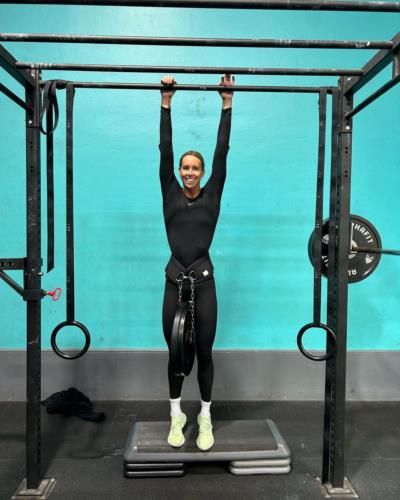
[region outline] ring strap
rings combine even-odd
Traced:
[[[321,315],[321,274],[322,264],[321,260],[322,256],[323,206],[324,173],[325,161],[325,148],[326,126],[326,111],[327,95],[326,90],[321,90],[319,97],[319,135],[318,158],[317,178],[316,197],[315,219],[314,242],[314,288],[313,323],[320,323]]]
[[[47,272],[50,272],[54,267],[54,172],[54,151],[53,134],[58,124],[59,116],[59,110],[56,92],[57,88],[65,88],[67,82],[58,80],[48,80],[45,84],[42,96],[42,103],[39,122],[41,131],[46,137],[46,145],[47,165],[46,169],[47,181]],[[46,115],[46,129],[44,126],[44,118]]]
[[[54,352],[62,358],[72,360],[80,357],[88,351],[91,339],[89,331],[86,326],[75,320],[75,298],[74,275],[74,223],[73,186],[73,112],[74,96],[75,90],[72,82],[66,83],[66,287],[67,291],[66,308],[66,313],[67,319],[55,328],[51,336],[51,344]],[[85,341],[83,348],[75,354],[69,354],[61,350],[57,344],[57,335],[60,330],[67,326],[74,326],[80,329],[84,335]]]
[[[321,286],[322,256],[323,213],[324,176],[325,164],[326,110],[327,98],[327,93],[326,89],[322,89],[319,94],[319,135],[316,197],[314,239],[313,241],[314,275],[313,312],[313,322],[303,326],[300,330],[297,336],[297,342],[299,349],[304,356],[314,361],[324,361],[331,358],[336,353],[336,338],[335,334],[331,328],[321,322]],[[315,355],[306,350],[303,345],[302,340],[305,333],[312,328],[319,328],[325,331],[327,335],[327,344],[331,347],[322,355]]]
[[[66,306],[67,321],[74,321],[75,317],[75,299],[74,276],[74,207],[73,196],[74,192],[73,181],[73,118],[74,88],[73,84],[69,82],[66,87],[66,291],[67,295]]]
[[[59,109],[56,92],[57,88],[66,88],[66,82],[61,80],[48,80],[45,84],[43,91],[42,100],[42,106],[40,114],[40,129],[42,133],[46,135],[51,136],[57,127],[59,118]],[[44,116],[46,113],[46,129],[44,126]]]

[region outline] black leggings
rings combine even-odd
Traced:
[[[215,284],[214,279],[211,278],[195,286],[195,320],[196,342],[196,353],[198,364],[198,380],[202,400],[206,402],[211,401],[211,395],[214,371],[212,356],[212,348],[215,336],[217,319],[217,304]],[[166,341],[170,351],[170,344],[173,321],[178,300],[178,286],[170,281],[166,280],[163,307],[163,328]],[[168,370],[168,374],[170,394],[170,399],[180,398],[184,377],[175,374],[172,368],[171,360],[169,358]],[[183,301],[188,300],[190,295],[190,283],[185,281],[183,287]]]

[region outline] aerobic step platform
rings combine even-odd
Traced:
[[[187,425],[184,430],[185,444],[178,449],[170,447],[166,441],[169,430],[169,422],[136,422],[129,433],[124,454],[124,477],[182,476],[185,472],[185,464],[192,462],[230,462],[229,469],[234,475],[268,474],[286,474],[291,470],[290,451],[274,422],[268,419],[266,420],[245,420],[217,421],[213,422],[213,429],[215,444],[209,451],[203,452],[198,449],[195,443],[199,427],[194,423]]]

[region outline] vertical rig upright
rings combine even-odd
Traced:
[[[325,495],[339,494],[345,497],[357,497],[356,493],[344,474],[345,413],[346,383],[347,327],[348,301],[348,257],[350,241],[350,202],[352,139],[352,121],[344,116],[353,108],[353,95],[344,93],[344,77],[340,77],[338,90],[333,92],[332,99],[332,158],[330,196],[329,238],[328,301],[328,325],[336,332],[337,340],[336,356],[328,360],[326,364],[325,403],[323,450],[322,488]],[[332,340],[328,339],[328,350]]]
[[[29,79],[24,81],[25,89],[26,113],[26,257],[24,261],[24,287],[22,294],[27,306],[27,339],[26,362],[27,377],[26,382],[26,476],[11,499],[18,500],[30,498],[47,499],[54,487],[55,479],[42,479],[41,454],[41,301],[43,297],[43,292],[41,288],[42,265],[41,248],[41,170],[40,147],[40,113],[41,101],[40,80],[41,74],[39,70],[31,70]]]
[[[41,192],[40,131],[39,125],[41,96],[40,87],[40,71],[34,70],[30,73],[33,78],[33,85],[25,86],[25,95],[27,107],[26,116],[26,256],[24,268],[24,299],[27,305],[27,379],[26,392],[27,396],[26,409],[26,478],[21,484],[13,498],[17,499],[28,498],[47,498],[55,484],[54,480],[42,479],[41,454],[41,301],[43,297],[41,287],[42,266],[41,249]]]
[[[40,161],[40,134],[39,125],[40,103],[39,71],[35,69],[32,73],[34,80],[34,87],[26,88],[26,100],[31,109],[27,111],[26,122],[26,172],[27,194],[26,215],[27,255],[24,272],[24,287],[28,294],[26,298],[27,302],[27,393],[26,416],[26,463],[27,489],[37,489],[41,478],[41,424],[40,411],[41,389],[41,269],[41,205],[40,192],[41,184]]]

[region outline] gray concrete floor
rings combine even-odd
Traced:
[[[246,500],[258,499],[279,500],[313,500],[322,498],[316,478],[321,474],[322,455],[323,405],[317,402],[213,402],[213,417],[220,420],[270,418],[277,424],[292,453],[292,472],[283,476],[232,476],[224,463],[190,464],[186,476],[179,478],[124,479],[122,457],[128,431],[135,420],[156,421],[165,419],[168,414],[167,402],[96,402],[96,410],[106,412],[106,421],[98,424],[83,421],[77,418],[43,414],[42,425],[42,451],[43,477],[54,477],[58,481],[51,498],[55,500],[122,500],[127,499],[154,500],[158,499],[201,500],[215,499]],[[400,500],[400,404],[396,402],[380,403],[348,403],[346,426],[346,474],[362,500]],[[0,499],[8,500],[25,475],[25,407],[23,403],[0,403]],[[193,421],[198,413],[198,402],[184,402],[183,407]]]

